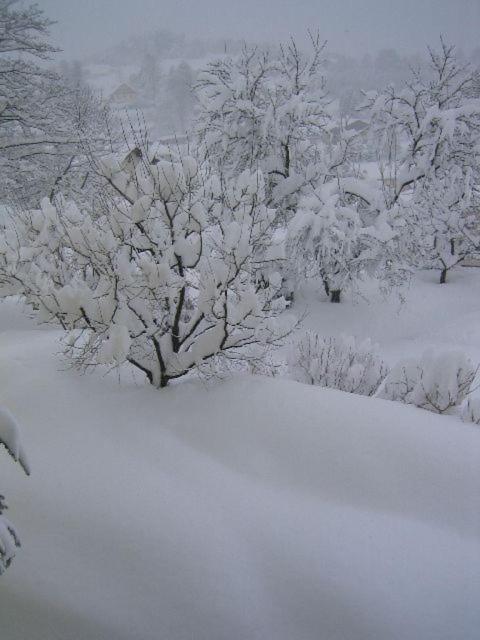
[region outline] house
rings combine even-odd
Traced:
[[[125,83],[123,83],[109,96],[109,101],[113,106],[124,107],[133,106],[137,104],[138,100],[138,95],[136,91],[131,87]]]

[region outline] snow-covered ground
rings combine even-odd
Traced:
[[[480,428],[449,416],[438,416],[409,406],[301,385],[287,380],[242,377],[214,383],[184,382],[160,392],[127,380],[120,386],[114,377],[83,376],[67,368],[59,356],[58,332],[37,328],[10,302],[0,305],[0,401],[18,417],[33,472],[29,479],[5,455],[0,466],[0,485],[13,505],[9,514],[21,534],[23,547],[0,583],[1,640],[477,640],[480,627]],[[373,338],[390,361],[432,345],[443,348],[460,347],[480,362],[480,272],[461,268],[445,286],[434,285],[426,275],[407,291],[404,306],[392,299],[334,305],[312,297],[296,302],[299,309],[309,308],[306,325],[326,334],[348,333]]]
[[[446,285],[438,285],[439,271],[426,271],[417,275],[414,280],[386,298],[375,287],[366,285],[364,290],[355,295],[346,296],[341,306],[327,303],[323,290],[309,284],[297,301],[296,310],[299,315],[306,314],[303,326],[325,335],[337,335],[346,334],[361,338],[369,337],[379,345],[381,354],[392,364],[401,358],[420,354],[424,349],[432,347],[438,350],[458,349],[463,351],[476,363],[480,363],[480,269],[460,267],[450,273]]]

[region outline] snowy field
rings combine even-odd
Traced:
[[[59,355],[58,332],[37,327],[10,301],[0,305],[0,401],[18,417],[33,471],[29,479],[6,457],[0,468],[0,479],[12,505],[9,514],[21,534],[23,546],[0,584],[1,640],[477,640],[480,623],[480,428],[450,416],[439,416],[408,406],[275,379],[244,377],[213,383],[182,382],[162,391],[96,374],[82,377],[66,367]],[[311,291],[296,306],[309,311],[305,325],[328,335],[342,333],[373,337],[389,362],[432,346],[464,349],[475,362],[480,361],[480,273],[475,269],[459,269],[444,286],[435,285],[431,274],[421,278],[404,293],[406,300],[347,301],[339,306],[324,302]]]
[[[300,295],[296,309],[298,314],[306,313],[304,326],[325,335],[349,334],[362,339],[368,337],[378,344],[381,355],[392,365],[401,358],[419,355],[426,349],[431,347],[437,350],[462,350],[476,363],[480,363],[480,268],[461,267],[449,273],[449,281],[445,286],[438,285],[439,271],[420,272],[413,282],[400,288],[393,295],[385,297],[373,286],[367,285],[354,296],[346,297],[341,306],[326,303],[326,298],[322,290],[305,287],[304,294]]]

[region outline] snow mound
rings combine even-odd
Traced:
[[[480,428],[448,416],[439,416],[408,406],[280,380],[246,377],[208,385],[183,383],[161,392],[126,381],[120,387],[112,377],[80,376],[73,371],[60,371],[55,331],[11,330],[0,334],[0,386],[2,398],[22,425],[34,472],[31,479],[20,477],[13,463],[1,465],[2,485],[8,486],[12,513],[24,546],[1,584],[0,614],[3,640],[132,640],[256,640],[370,640],[375,639],[474,640],[480,627]]]

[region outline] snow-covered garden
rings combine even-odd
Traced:
[[[443,37],[401,84],[365,89],[357,106],[359,127],[334,104],[325,77],[329,52],[319,36],[310,34],[305,51],[292,40],[280,47],[242,46],[235,55],[206,60],[196,73],[194,115],[185,139],[157,140],[141,116],[121,118],[89,85],[66,78],[45,64],[56,52],[47,39],[50,22],[39,7],[0,0],[0,321],[0,638],[7,640],[217,640],[369,640],[373,639],[474,640],[480,627],[480,99],[480,73]]]

